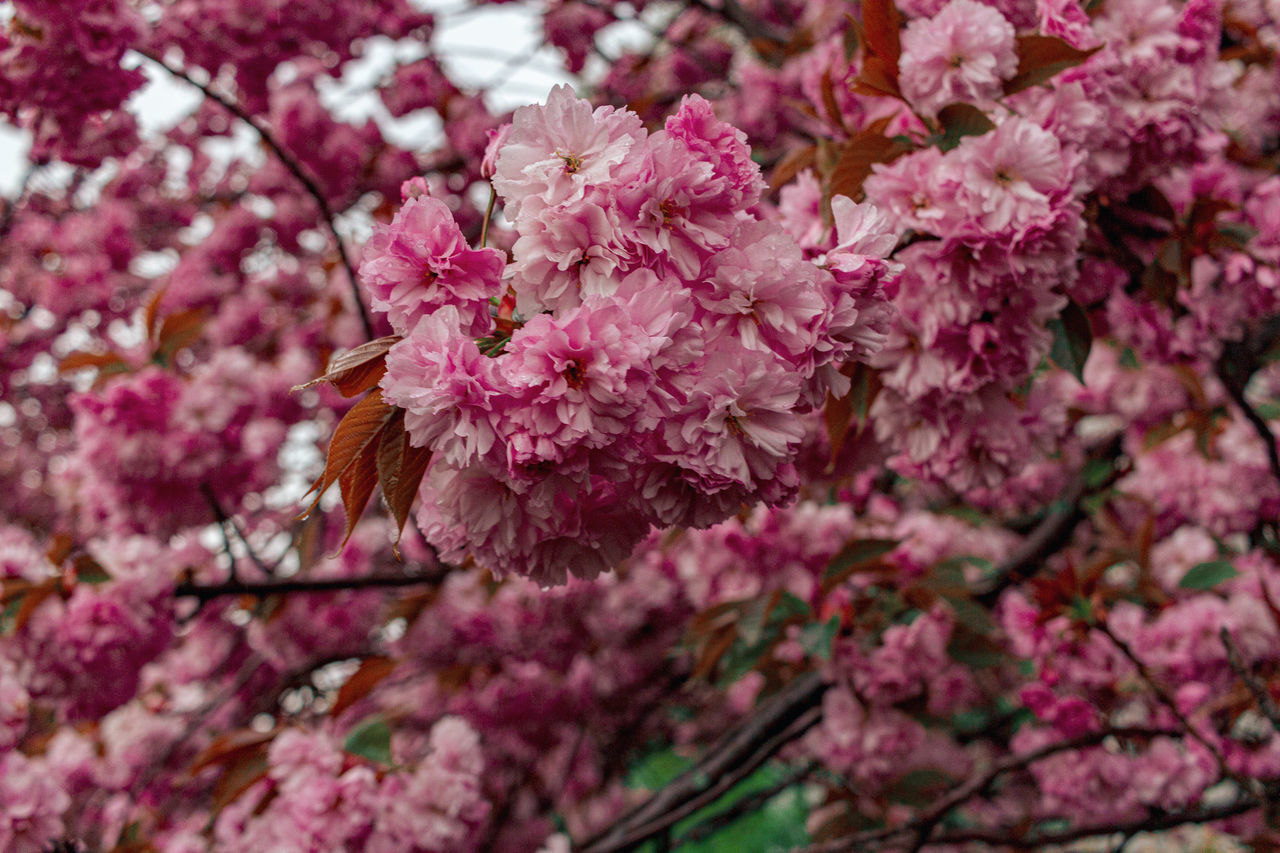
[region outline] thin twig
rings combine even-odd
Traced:
[[[1280,733],[1280,711],[1265,685],[1248,670],[1241,653],[1232,640],[1227,627],[1223,626],[1220,630],[1220,636],[1226,651],[1229,665],[1249,690],[1263,715],[1269,720],[1274,730]]]
[[[150,764],[146,773],[140,775],[138,780],[130,787],[130,794],[134,799],[149,786],[167,766],[182,747],[187,745],[190,739],[211,715],[220,709],[240,691],[264,665],[265,660],[255,652],[241,664],[236,677],[220,692],[202,707],[194,712],[181,732],[169,745],[161,756]]]
[[[1025,769],[1036,762],[1063,752],[1095,746],[1110,738],[1149,738],[1164,735],[1177,735],[1177,731],[1162,729],[1116,727],[1049,744],[1026,753],[1007,756],[993,763],[984,773],[975,776],[954,788],[913,820],[900,826],[873,830],[805,848],[804,853],[840,853],[865,849],[865,845],[903,835],[915,834],[916,839],[912,850],[920,850],[929,843],[932,832],[952,811],[985,791],[1003,774]]]
[[[1245,390],[1251,377],[1258,369],[1262,357],[1280,335],[1280,318],[1273,317],[1264,322],[1255,332],[1242,340],[1225,343],[1222,354],[1215,365],[1215,371],[1233,401],[1253,427],[1265,446],[1270,469],[1276,480],[1280,483],[1280,451],[1277,447],[1277,440],[1267,422],[1247,400]]]
[[[1058,499],[1011,557],[1000,566],[990,587],[975,594],[976,601],[989,607],[994,605],[1005,590],[1029,578],[1039,570],[1047,557],[1059,551],[1068,544],[1075,529],[1086,517],[1080,502],[1091,491],[1083,471],[1073,478]],[[1121,446],[1120,438],[1108,442],[1090,454],[1090,460],[1114,459],[1119,453]],[[1120,475],[1120,470],[1114,470],[1102,487]]]
[[[229,563],[229,580],[234,582],[239,580],[237,570],[237,563],[230,537],[226,527],[228,518],[217,499],[208,483],[202,483],[200,489],[210,506],[215,518],[223,543],[223,548]]]
[[[491,186],[489,197],[484,216],[480,238],[480,247],[485,249],[487,242],[487,234],[495,205],[497,196],[496,189]]]
[[[1148,668],[1136,655],[1128,644],[1117,637],[1104,622],[1099,622],[1094,627],[1110,640],[1113,645],[1122,653],[1135,668],[1141,678],[1187,733],[1207,749],[1214,758],[1221,775],[1233,779],[1245,790],[1251,787],[1248,782],[1230,769],[1221,751],[1196,728],[1191,723],[1178,707],[1176,700],[1154,677]]]
[[[715,6],[705,0],[690,0],[689,6],[718,17],[741,30],[748,37],[754,39],[762,39],[779,45],[786,44],[787,39],[756,18],[735,0],[720,0],[720,6]]]
[[[326,197],[319,186],[292,154],[285,150],[269,129],[234,100],[193,79],[185,70],[171,66],[160,58],[135,47],[135,51],[155,63],[175,77],[195,87],[205,95],[251,127],[285,167],[300,183],[317,204],[327,227],[333,237],[343,266],[349,278],[354,302],[367,338],[371,341],[376,337],[371,320],[362,299],[357,275],[342,238],[336,227],[336,217]]]
[[[952,845],[979,843],[1025,850],[1033,850],[1099,836],[1123,835],[1164,830],[1188,824],[1202,824],[1237,816],[1257,809],[1260,805],[1258,800],[1246,795],[1232,803],[1211,808],[1200,808],[1166,814],[1159,814],[1130,822],[1080,827],[1056,832],[1035,832],[1019,837],[1007,831],[995,831],[982,829],[957,831],[939,836],[929,844]]]

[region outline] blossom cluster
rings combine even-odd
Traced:
[[[554,0],[533,13],[592,103],[557,88],[546,103],[500,114],[523,73],[486,92],[457,78],[441,29],[489,9],[401,2],[282,0],[24,0],[0,6],[0,114],[33,140],[31,178],[0,213],[0,849],[217,853],[234,850],[590,851],[679,767],[735,788],[705,812],[667,811],[672,848],[785,829],[784,847],[1092,850],[1146,826],[1126,850],[1270,849],[1267,795],[1279,784],[1280,512],[1280,177],[1280,8],[1252,0],[898,0],[753,0],[697,4]],[[376,479],[397,522],[411,511],[395,457],[431,463],[397,552],[375,512],[342,529],[326,501],[300,521],[293,502],[328,436],[355,498]],[[203,105],[139,143],[132,113],[144,74],[185,76]],[[290,392],[351,349],[368,350],[360,440],[334,426],[346,405],[326,387]],[[766,742],[749,734],[807,684],[791,728]],[[745,779],[725,745],[748,741],[771,755]],[[652,45],[614,36],[620,21],[662,34]],[[347,269],[368,222],[375,225],[357,276]],[[339,78],[361,109],[330,97]],[[441,128],[409,145],[406,127]]]
[[[884,259],[897,240],[878,211],[838,198],[832,204],[838,240],[823,266],[810,262],[786,231],[753,213],[764,185],[742,134],[714,117],[709,102],[691,95],[660,131],[649,135],[632,112],[592,106],[558,86],[544,105],[520,108],[490,144],[493,184],[515,233],[510,265],[496,248],[470,249],[444,203],[423,194],[409,197],[390,226],[380,227],[367,246],[360,270],[374,303],[403,338],[390,349],[382,388],[385,401],[402,408],[411,442],[434,452],[418,524],[448,559],[469,552],[494,571],[527,574],[546,584],[563,582],[568,572],[589,578],[619,562],[652,525],[708,525],[759,499],[776,505],[792,498],[799,484],[793,462],[805,430],[800,415],[849,387],[839,368],[880,348],[886,316],[882,292],[898,268]]]

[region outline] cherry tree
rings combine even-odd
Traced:
[[[31,143],[20,190],[0,208],[0,849],[23,852],[443,851],[1268,850],[1280,843],[1280,448],[1280,9],[1248,0],[864,0],[857,4],[792,0],[560,0],[529,8],[542,50],[516,56],[486,85],[460,72],[438,31],[492,6],[202,0],[14,0],[0,5],[0,116]],[[137,99],[159,77],[196,94],[194,109],[165,131],[139,125]],[[550,54],[574,80],[511,110],[495,90]],[[354,122],[337,92],[357,92],[374,117]],[[439,131],[409,144],[397,119]]]

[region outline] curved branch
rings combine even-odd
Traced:
[[[785,745],[818,723],[821,718],[821,700],[828,686],[815,671],[801,676],[766,702],[749,718],[727,734],[693,767],[683,773],[643,804],[622,817],[607,831],[577,848],[582,853],[621,853],[663,832],[684,817],[718,798],[755,770]]]
[[[998,569],[994,585],[974,595],[975,600],[988,607],[993,606],[1006,589],[1029,578],[1037,572],[1047,557],[1059,551],[1068,544],[1076,527],[1086,517],[1080,502],[1091,490],[1082,471],[1071,481],[1044,518],[1026,538],[1022,546]],[[1090,460],[1113,459],[1120,453],[1121,441],[1118,436],[1090,454]],[[1114,471],[1108,481],[1120,475],[1118,471]]]
[[[953,810],[988,789],[1001,775],[1026,768],[1035,763],[1062,752],[1095,746],[1112,737],[1123,738],[1143,738],[1178,735],[1178,730],[1116,727],[1049,744],[1025,753],[1007,756],[993,763],[986,771],[953,788],[913,820],[900,826],[868,831],[805,848],[804,853],[841,853],[866,849],[864,845],[904,835],[916,835],[914,849],[918,850],[929,844],[933,830]]]
[[[315,181],[304,169],[301,163],[283,147],[266,126],[232,99],[193,79],[185,70],[171,66],[161,59],[135,46],[133,50],[159,66],[173,76],[197,88],[206,97],[215,102],[251,127],[285,167],[299,182],[316,203],[335,242],[343,266],[349,278],[354,302],[367,338],[371,341],[376,337],[371,320],[361,296],[357,274],[335,223],[335,214],[323,192]]]
[[[1260,807],[1262,803],[1247,796],[1228,804],[1210,808],[1200,808],[1166,814],[1159,814],[1130,822],[1080,827],[1056,832],[1030,833],[1021,837],[998,831],[982,830],[957,831],[936,837],[929,844],[954,845],[969,843],[980,843],[1023,850],[1034,850],[1093,837],[1112,835],[1126,835],[1170,829],[1189,824],[1203,824],[1244,814]]]
[[[1276,318],[1272,318],[1255,333],[1241,341],[1227,343],[1215,367],[1215,371],[1222,382],[1232,400],[1252,426],[1265,446],[1269,466],[1274,477],[1280,483],[1280,451],[1277,447],[1277,440],[1266,420],[1247,400],[1245,390],[1250,379],[1257,370],[1262,356],[1280,334]]]

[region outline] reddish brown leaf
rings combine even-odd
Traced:
[[[816,146],[810,145],[802,148],[793,150],[783,157],[774,167],[770,174],[768,182],[771,189],[775,190],[788,183],[792,180],[803,170],[815,166],[817,150]]]
[[[900,38],[900,30],[902,26],[902,17],[892,0],[862,0],[861,13],[862,26],[869,52],[882,59],[893,68],[892,78],[896,85],[898,61],[901,53]]]
[[[74,548],[74,541],[70,536],[64,533],[54,535],[46,552],[46,557],[53,566],[60,566],[70,555]]]
[[[733,645],[737,638],[736,632],[730,629],[722,631],[711,639],[704,648],[692,674],[692,679],[698,679],[709,675]]]
[[[357,670],[341,687],[329,712],[331,716],[336,716],[364,697],[382,680],[394,670],[397,664],[389,658],[382,656],[372,656],[363,660]]]
[[[167,290],[167,284],[155,292],[148,301],[145,307],[144,318],[144,324],[148,337],[153,340],[157,337],[158,329],[159,307]]]
[[[1086,50],[1079,50],[1060,38],[1041,35],[1023,35],[1017,37],[1017,49],[1019,64],[1015,76],[1004,84],[1004,93],[1011,94],[1044,83],[1062,71],[1080,64],[1101,49],[1102,45]]]
[[[368,504],[378,480],[377,460],[379,444],[384,433],[381,429],[369,442],[364,445],[351,464],[346,467],[339,476],[338,481],[346,517],[346,524],[340,548],[345,546],[364,511]]]
[[[833,127],[845,129],[846,125],[838,102],[835,95],[830,68],[823,73],[821,80],[821,91],[823,103],[828,119]]]
[[[825,425],[830,446],[830,455],[827,467],[827,473],[832,472],[836,460],[842,447],[852,419],[852,410],[848,394],[838,399],[828,393],[823,412]]]
[[[403,412],[399,412],[384,430],[376,460],[379,486],[396,524],[396,534],[393,548],[399,557],[398,543],[420,484],[431,458],[431,450],[412,446],[403,424]]]
[[[20,630],[34,613],[40,604],[58,592],[60,585],[59,579],[52,578],[28,589],[23,597],[14,617],[13,627],[15,631]]]
[[[218,778],[214,786],[212,801],[213,811],[219,811],[229,805],[256,783],[268,776],[268,763],[265,748],[229,766]]]
[[[105,372],[116,372],[122,370],[128,370],[130,366],[121,355],[113,351],[102,353],[74,352],[68,355],[59,362],[59,371],[66,372],[92,367]]]
[[[353,397],[376,386],[386,370],[385,361],[386,354],[393,345],[402,339],[398,336],[387,336],[364,344],[332,359],[324,375],[293,389],[295,391],[312,387],[322,382],[329,382],[345,397]]]
[[[828,180],[827,199],[841,194],[856,200],[860,200],[863,181],[871,174],[873,164],[890,162],[910,150],[908,145],[899,140],[889,138],[880,134],[862,131],[838,149],[838,157]]]
[[[155,355],[165,362],[169,362],[178,351],[194,342],[200,336],[208,311],[202,307],[180,311],[165,317],[156,336]]]
[[[395,414],[397,410],[383,402],[380,390],[374,389],[370,394],[350,409],[339,424],[330,443],[324,471],[310,489],[316,492],[316,499],[300,517],[307,517],[318,503],[324,492],[344,475],[371,446],[376,449],[376,442],[382,430]],[[370,490],[376,481],[376,466],[371,451],[368,460],[371,477]],[[347,490],[344,486],[344,503]]]
[[[264,748],[275,736],[274,732],[261,732],[250,729],[242,729],[218,736],[194,758],[187,772],[193,775],[206,767],[233,762]]]
[[[898,82],[897,65],[877,56],[867,56],[864,60],[860,73],[851,86],[852,92],[872,96],[889,96],[903,99]]]

